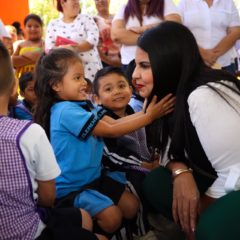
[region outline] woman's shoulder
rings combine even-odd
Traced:
[[[94,21],[94,17],[88,14],[83,14],[82,13],[78,14],[78,15],[75,20],[75,21],[80,22],[78,21],[85,23],[87,23],[89,21]]]
[[[48,28],[51,27],[53,27],[57,25],[61,24],[62,20],[62,17],[61,16],[55,19],[50,20],[50,22],[48,24]]]
[[[209,107],[209,106],[215,102],[222,102],[223,99],[236,99],[236,101],[240,101],[240,92],[238,95],[235,91],[231,90],[234,89],[239,92],[239,91],[235,85],[235,84],[229,81],[223,80],[222,80],[218,82],[210,82],[206,85],[202,85],[198,87],[190,93],[190,94],[187,101],[188,101],[189,106],[203,106],[203,108],[207,106]]]
[[[125,9],[127,5],[125,4],[121,5],[121,6],[118,10],[113,18],[113,22],[114,20],[123,19],[124,17],[124,15]]]

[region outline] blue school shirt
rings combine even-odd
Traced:
[[[101,162],[103,151],[103,142],[102,138],[93,136],[91,133],[99,120],[101,119],[105,112],[102,108],[94,106],[88,101],[62,101],[53,105],[51,109],[50,126],[50,138],[56,157],[56,158],[61,170],[61,175],[56,180],[57,198],[65,196],[74,191],[81,190],[86,185],[100,177],[101,171]]]
[[[15,118],[22,120],[33,120],[33,116],[31,111],[32,107],[26,100],[22,100],[22,101],[19,100],[16,105],[15,108]]]

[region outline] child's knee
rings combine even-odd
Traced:
[[[122,195],[118,204],[118,206],[121,210],[124,218],[129,219],[131,219],[135,217],[139,209],[139,201],[137,197],[131,193],[126,191],[122,194]]]
[[[86,229],[90,231],[92,231],[93,227],[93,222],[91,217],[89,213],[83,209],[80,209],[80,210],[82,217],[82,228]]]
[[[96,215],[97,222],[101,228],[105,231],[109,233],[111,233],[115,231],[121,226],[122,220],[122,214],[119,208],[115,206],[112,206],[105,209]]]

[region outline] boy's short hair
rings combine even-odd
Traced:
[[[15,80],[13,70],[11,59],[9,53],[7,49],[1,41],[0,42],[0,94],[2,94],[11,89]]]
[[[33,77],[33,73],[31,72],[27,72],[23,74],[22,74],[20,78],[19,79],[19,87],[21,92],[24,92],[26,88],[28,85],[28,83],[34,80]]]
[[[97,95],[98,95],[99,87],[99,81],[101,78],[110,74],[116,74],[121,76],[125,78],[129,84],[128,79],[126,75],[121,68],[109,66],[108,66],[106,67],[105,67],[98,71],[97,72],[94,79],[93,84],[93,93]]]

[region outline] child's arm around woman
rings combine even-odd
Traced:
[[[145,114],[143,111],[115,120],[108,116],[104,116],[98,123],[94,129],[92,133],[97,136],[106,137],[118,137],[143,127],[151,123],[156,119],[161,117],[167,114],[172,111],[175,99],[172,96],[172,94],[168,94],[167,96],[162,99],[157,103],[157,99],[155,96],[149,105]]]

